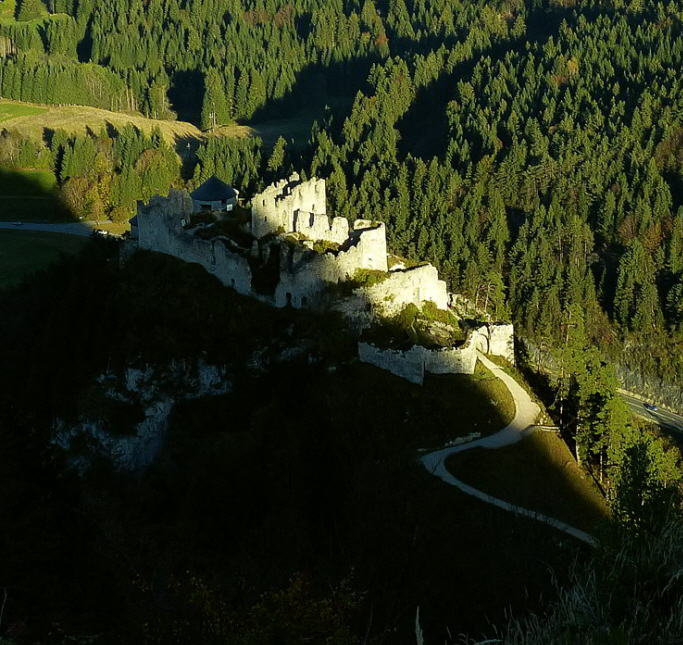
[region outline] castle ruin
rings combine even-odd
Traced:
[[[320,308],[329,303],[329,287],[352,279],[358,270],[388,271],[385,223],[357,219],[351,228],[345,218],[326,215],[325,180],[302,181],[296,173],[287,179],[277,182],[252,198],[251,220],[242,229],[252,237],[251,248],[241,247],[235,240],[221,234],[208,240],[198,234],[202,227],[190,227],[193,210],[192,201],[186,191],[171,191],[168,197],[154,196],[148,204],[139,203],[134,229],[139,248],[160,252],[201,265],[226,285],[245,295],[250,295],[278,307]],[[442,310],[448,307],[448,296],[445,282],[439,280],[437,270],[429,265],[391,272],[380,288],[368,288],[363,295],[370,306],[420,304],[431,299]],[[258,288],[266,282],[271,288]],[[323,248],[316,249],[317,243],[324,243]]]
[[[297,173],[284,180],[280,180],[252,198],[250,221],[239,224],[239,236],[213,232],[210,224],[193,222],[193,202],[187,191],[172,190],[167,197],[155,196],[146,204],[139,202],[137,215],[131,223],[131,236],[140,248],[167,254],[202,266],[224,284],[238,292],[274,306],[320,310],[332,305],[348,317],[366,326],[377,316],[392,316],[411,304],[421,308],[427,301],[446,312],[449,308],[449,294],[435,267],[427,263],[406,269],[402,265],[390,270],[388,266],[385,224],[370,220],[356,220],[351,227],[343,217],[329,217],[326,211],[325,182],[322,178],[302,181]],[[425,371],[460,371],[471,374],[476,361],[475,350],[481,348],[483,336],[480,329],[462,349],[434,353],[417,349],[410,354],[383,351],[368,345],[361,345],[360,358],[420,383]],[[487,331],[484,351],[515,359],[512,350],[512,328]],[[378,278],[373,285],[357,287],[344,298],[335,297],[335,286],[351,280],[362,270],[377,272]]]

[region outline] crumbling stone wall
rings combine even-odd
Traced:
[[[477,355],[476,350],[471,343],[461,348],[445,348],[425,351],[425,371],[436,374],[473,374],[475,370]]]
[[[276,233],[279,229],[286,232],[296,232],[295,215],[296,211],[317,215],[326,215],[325,180],[314,178],[309,181],[303,182],[298,174],[294,173],[287,179],[281,180],[267,187],[263,192],[256,195],[252,198],[252,212],[251,229],[252,235],[258,239],[272,233]],[[323,229],[323,219],[316,224],[314,219],[314,229]],[[328,223],[331,236],[335,230],[335,226]]]
[[[349,236],[349,228],[348,219],[341,217],[335,217],[330,220],[327,215],[297,210],[294,214],[292,228],[292,232],[299,233],[307,238],[315,241],[319,240],[336,243],[340,245],[345,243]]]
[[[504,355],[497,352],[508,352],[511,339],[508,333],[512,331],[512,325],[495,325],[488,327],[484,326],[471,332],[463,347],[453,348],[428,349],[415,345],[407,351],[384,349],[362,342],[358,346],[360,360],[374,365],[417,384],[422,384],[425,372],[436,374],[474,374],[478,352],[497,355]],[[493,344],[490,338],[494,337]]]
[[[247,259],[238,253],[232,251],[227,248],[225,239],[217,238],[206,240],[195,237],[183,229],[183,221],[192,213],[192,201],[186,191],[172,191],[167,198],[156,196],[146,205],[138,203],[138,243],[140,248],[168,254],[188,262],[199,264],[216,277],[225,285],[233,288],[240,293],[248,296],[251,292],[251,272]]]
[[[385,224],[368,220],[357,220],[349,233],[347,220],[333,219],[331,223],[325,213],[325,185],[323,180],[301,181],[297,174],[278,182],[253,199],[252,233],[258,237],[281,227],[288,231],[298,231],[310,238],[343,240],[338,252],[317,253],[303,244],[291,246],[282,237],[260,248],[257,242],[250,253],[267,265],[274,244],[279,250],[278,280],[272,296],[255,293],[252,289],[252,273],[245,253],[232,249],[228,238],[201,239],[190,234],[182,226],[192,211],[192,202],[186,191],[172,191],[167,198],[156,196],[146,205],[138,204],[138,247],[165,253],[202,266],[225,284],[244,294],[279,307],[319,308],[324,306],[329,295],[328,286],[351,279],[360,268],[388,272]],[[407,353],[364,347],[361,357],[416,383],[425,370],[436,373],[473,373],[476,362],[476,351],[502,356],[514,363],[513,325],[489,325],[473,330],[464,348],[432,350],[417,347]],[[390,272],[384,280],[372,286],[357,289],[342,309],[346,314],[369,320],[375,315],[393,315],[409,304],[420,306],[429,301],[442,310],[448,310],[449,298],[445,282],[440,280],[436,268],[429,264]],[[303,206],[312,210],[304,213]]]
[[[337,253],[318,254],[303,247],[298,247],[292,250],[286,248],[281,250],[280,280],[275,290],[275,305],[279,307],[290,305],[303,308],[323,305],[328,285],[351,279],[358,269],[377,269],[386,271],[386,231],[383,223],[372,223],[365,220],[358,220],[344,248]]]
[[[425,348],[416,346],[407,351],[385,350],[367,343],[359,343],[358,348],[360,360],[376,366],[413,383],[423,385],[425,360],[424,356]]]
[[[503,357],[508,361],[513,364],[515,363],[514,345],[514,328],[512,324],[492,324],[488,326],[489,338],[488,353],[494,355]]]
[[[370,287],[361,288],[362,297],[376,309],[381,315],[390,316],[399,313],[406,305],[413,304],[419,306],[428,301],[432,301],[439,309],[448,310],[449,299],[446,282],[439,279],[437,269],[433,266],[428,264],[406,269],[393,270],[386,279]]]

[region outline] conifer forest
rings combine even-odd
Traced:
[[[348,351],[350,341],[333,320],[264,309],[158,257],[137,256],[123,265],[109,240],[95,240],[83,253],[0,293],[0,441],[3,517],[0,513],[0,645],[94,643],[243,645],[457,643],[678,643],[683,638],[682,585],[670,567],[682,565],[680,438],[642,428],[616,393],[619,387],[660,397],[674,411],[683,412],[683,1],[603,0],[0,0],[0,221],[14,220],[2,202],[3,175],[42,170],[53,176],[57,198],[73,221],[127,223],[139,203],[174,188],[193,190],[215,174],[247,198],[291,173],[325,178],[330,215],[385,222],[389,252],[409,263],[431,262],[449,287],[497,321],[514,323],[520,371],[590,482],[604,496],[611,520],[598,528],[600,548],[575,551],[491,508],[470,523],[439,487],[427,490],[413,455],[460,409],[426,405],[405,383],[380,385],[354,363],[347,372],[300,365],[289,375],[281,366],[257,380],[249,371],[248,353],[268,343],[314,339],[317,354]],[[142,480],[131,481],[97,463],[83,480],[53,455],[50,437],[57,418],[74,420],[97,399],[90,385],[96,375],[152,362],[167,367],[207,355],[235,365],[234,390],[213,403],[185,398],[170,415],[167,459]],[[3,120],[3,100],[9,105],[80,106],[152,120],[152,129],[108,124],[76,132],[48,125],[35,133]],[[477,553],[460,575],[435,560],[454,534],[459,554]],[[191,123],[196,135],[167,135],[168,123]],[[505,415],[490,396],[481,399],[502,428]],[[374,391],[382,405],[405,404],[405,411],[378,414]],[[305,139],[280,125],[304,119]],[[485,535],[499,556],[478,552]],[[264,458],[263,478],[247,467]],[[117,407],[111,418],[124,425],[128,417]],[[501,575],[495,594],[483,585]],[[509,539],[513,557],[502,563]],[[462,495],[469,514],[476,503]]]

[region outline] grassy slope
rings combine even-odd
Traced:
[[[2,169],[0,172],[0,195],[21,197],[24,196],[40,196],[49,197],[50,193],[57,190],[57,182],[54,173],[49,170],[8,170]]]
[[[5,128],[17,130],[23,134],[42,139],[44,129],[61,129],[74,134],[84,134],[88,129],[96,133],[109,124],[119,129],[129,124],[133,125],[145,132],[150,133],[154,127],[159,127],[167,141],[178,148],[183,148],[185,142],[191,142],[202,139],[204,135],[193,124],[177,121],[166,121],[149,119],[139,115],[132,115],[83,106],[47,106],[40,106],[44,111],[39,114],[18,116],[4,120],[2,124]],[[7,99],[0,99],[0,109],[10,109],[6,106],[26,108],[36,106]]]
[[[331,373],[287,372],[250,392],[242,389],[219,400],[184,403],[174,418],[167,469],[187,470],[173,486],[184,492],[170,544],[187,539],[203,552],[221,553],[214,562],[220,578],[231,590],[235,579],[254,577],[279,587],[293,571],[305,571],[316,583],[327,584],[317,576],[346,575],[353,569],[354,586],[367,592],[363,631],[370,611],[374,611],[373,634],[390,625],[386,643],[413,643],[414,609],[419,604],[427,642],[438,642],[448,624],[453,632],[483,630],[490,620],[498,621],[511,606],[517,615],[539,604],[539,594],[550,592],[548,564],[562,578],[562,561],[575,545],[551,529],[478,502],[429,475],[416,460],[416,449],[468,434],[475,427],[501,426],[507,423],[498,406],[491,406],[493,384],[482,371],[475,377],[435,377],[421,388],[368,365],[356,363]]]
[[[18,170],[0,169],[0,221],[47,222],[55,222],[64,221],[69,219],[64,207],[60,202],[57,190],[56,178],[50,170]]]
[[[262,590],[285,587],[294,572],[304,572],[316,593],[326,594],[337,580],[351,575],[353,588],[365,592],[357,632],[362,636],[370,623],[371,641],[414,645],[415,608],[418,604],[427,642],[442,642],[446,631],[480,633],[512,608],[516,616],[537,608],[552,588],[550,566],[559,578],[576,545],[554,530],[479,502],[429,475],[417,460],[417,448],[437,446],[480,427],[500,428],[510,419],[509,401],[496,404],[498,382],[482,369],[473,376],[433,377],[420,387],[352,359],[354,343],[339,333],[339,322],[289,310],[273,310],[224,288],[201,268],[153,253],[140,253],[118,271],[118,263],[81,256],[76,270],[65,267],[42,276],[40,284],[0,298],[0,351],[8,367],[2,389],[24,415],[25,409],[52,423],[54,405],[65,406],[102,370],[132,363],[165,365],[174,358],[203,355],[211,363],[234,365],[234,393],[179,402],[170,420],[168,447],[157,468],[142,480],[124,480],[105,469],[82,483],[83,493],[54,504],[45,496],[42,516],[33,517],[34,499],[22,506],[31,517],[8,523],[8,556],[15,576],[23,582],[12,607],[30,607],[30,616],[53,615],[74,634],[91,624],[93,633],[131,629],[125,642],[144,642],[136,622],[169,624],[167,609],[139,604],[140,586],[136,581],[161,581],[188,570],[220,591],[220,599],[239,610],[257,601]],[[271,370],[259,378],[239,367],[262,347],[283,350],[312,339],[322,362],[271,363]],[[197,621],[184,596],[177,608],[180,621]]]
[[[22,278],[30,274],[43,269],[56,260],[63,254],[78,253],[87,243],[89,239],[69,235],[30,231],[0,230],[0,289],[12,286],[20,282]]]
[[[211,136],[242,138],[258,136],[262,138],[267,149],[271,148],[280,135],[299,148],[305,146],[309,138],[312,122],[321,115],[317,110],[305,110],[295,117],[261,122],[251,126],[235,124],[222,126],[210,133],[203,132],[193,124],[181,121],[170,121],[149,119],[140,115],[115,112],[84,106],[39,106],[0,98],[0,122],[4,128],[13,129],[37,139],[42,139],[44,129],[61,129],[74,134],[84,134],[88,129],[97,133],[109,123],[118,129],[130,124],[148,133],[155,127],[160,128],[166,140],[180,153],[185,152],[188,142],[192,149],[207,138]]]
[[[593,531],[598,523],[607,517],[606,503],[591,478],[580,469],[566,445],[558,435],[537,431],[517,444],[493,451],[482,449],[474,449],[452,456],[448,462],[449,470],[463,481],[499,498],[551,516],[588,531]]]
[[[0,123],[9,120],[25,116],[30,116],[40,114],[45,112],[47,108],[42,108],[23,104],[2,102],[0,105]]]

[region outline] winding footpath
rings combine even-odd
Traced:
[[[517,515],[533,519],[553,527],[573,537],[593,546],[597,546],[597,540],[587,533],[558,520],[525,508],[510,503],[487,494],[455,478],[448,470],[445,462],[451,455],[475,448],[496,449],[518,442],[532,430],[540,410],[527,393],[510,375],[479,352],[478,358],[494,375],[503,381],[513,397],[516,409],[515,415],[510,424],[497,433],[468,443],[460,444],[425,454],[420,459],[428,471],[448,484],[456,487],[465,493]]]

